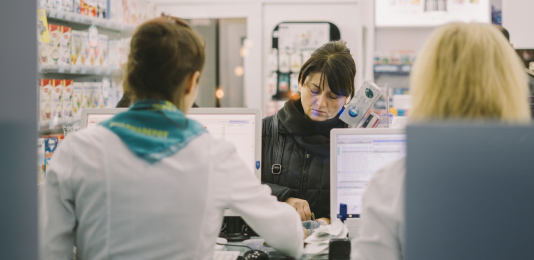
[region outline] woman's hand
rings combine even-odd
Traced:
[[[306,200],[290,197],[285,202],[295,208],[301,217],[301,221],[311,220],[311,210],[310,210],[308,202]]]

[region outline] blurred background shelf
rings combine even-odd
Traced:
[[[94,25],[101,28],[108,30],[122,32],[133,32],[137,26],[122,23],[114,21],[107,19],[93,17],[70,12],[67,12],[46,8],[47,18],[48,16],[49,21],[58,21],[83,25]]]
[[[116,67],[108,66],[94,66],[76,65],[72,66],[58,65],[39,65],[38,68],[38,72],[44,74],[56,73],[61,74],[87,75],[91,75],[114,76],[118,76],[122,75],[122,70]]]

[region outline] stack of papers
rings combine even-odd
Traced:
[[[331,225],[321,226],[315,229],[313,233],[307,238],[303,241],[308,244],[304,247],[304,252],[307,256],[328,254],[329,250],[329,243],[331,239],[338,238],[347,238],[348,230],[342,221],[336,218]]]

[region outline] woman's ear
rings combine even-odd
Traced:
[[[200,78],[200,72],[198,71],[193,72],[195,73],[191,73],[187,80],[185,88],[185,94],[188,94],[195,90],[198,86],[199,76]]]

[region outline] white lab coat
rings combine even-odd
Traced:
[[[99,126],[69,135],[60,145],[54,155],[47,173],[41,212],[48,212],[40,218],[40,247],[42,259],[65,260],[71,259],[73,245],[77,247],[77,259],[212,259],[216,239],[221,228],[224,208],[229,208],[240,215],[270,245],[282,253],[297,258],[301,256],[303,249],[303,233],[300,218],[295,209],[285,203],[278,202],[267,185],[262,185],[239,157],[233,145],[225,140],[215,140],[210,134],[203,134],[192,141],[180,151],[152,165],[139,158],[112,132],[106,128]]]
[[[404,241],[404,190],[405,168],[405,158],[390,163],[385,166],[376,172],[370,181],[363,197],[362,214],[359,236],[352,240],[352,254],[351,258],[354,260],[398,260],[403,259]]]

